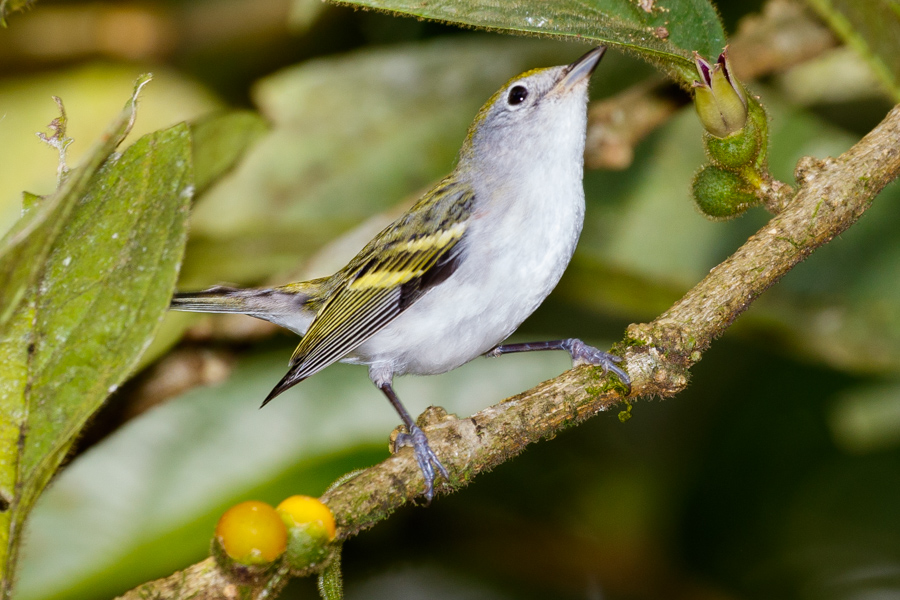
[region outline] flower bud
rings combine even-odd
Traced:
[[[693,83],[695,106],[701,121],[708,132],[717,137],[724,137],[743,128],[746,122],[748,113],[746,96],[741,85],[732,75],[726,48],[720,55],[715,65],[711,65],[695,51],[694,56],[700,80]]]
[[[741,178],[737,173],[712,165],[707,165],[698,172],[694,179],[692,190],[694,201],[701,212],[710,219],[717,220],[729,219],[740,215],[750,207],[760,202],[753,192],[752,187]]]

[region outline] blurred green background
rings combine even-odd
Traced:
[[[876,599],[900,597],[900,223],[900,187],[885,189],[863,220],[799,266],[749,309],[693,370],[690,389],[670,401],[637,402],[627,423],[605,413],[538,446],[427,509],[409,507],[345,545],[344,571],[348,598],[585,599]],[[230,174],[198,189],[181,286],[278,283],[329,273],[449,168],[476,109],[508,78],[528,68],[570,62],[586,50],[585,45],[483,33],[303,0],[40,1],[0,32],[0,232],[11,226],[21,210],[21,191],[49,194],[55,186],[56,155],[34,136],[56,116],[55,94],[67,105],[73,164],[122,105],[137,74],[152,70],[132,137],[179,122],[236,110],[229,148],[245,150]],[[252,321],[177,315],[169,319],[135,380],[112,397],[31,517],[17,589],[20,600],[106,598],[204,558],[216,519],[229,504],[253,498],[276,503],[292,493],[319,495],[338,476],[387,457],[387,436],[398,420],[361,368],[336,365],[258,411],[259,402],[283,374],[296,339]],[[687,105],[637,146],[633,163],[624,170],[586,172],[587,218],[578,253],[560,287],[515,336],[520,340],[579,336],[602,347],[620,339],[627,324],[655,317],[767,221],[761,208],[727,224],[706,221],[687,195],[692,174],[704,163],[698,119]],[[837,155],[882,119],[892,102],[854,51],[840,47],[750,85],[771,113],[771,170],[787,182],[799,157]],[[560,373],[570,365],[564,356],[526,355],[475,361],[445,376],[398,381],[398,392],[414,414],[435,403],[464,416]],[[604,99],[656,75],[650,67],[631,57],[610,51],[592,81],[592,98]],[[729,34],[764,3],[735,0],[719,6]],[[317,598],[313,580],[293,581],[284,598]]]

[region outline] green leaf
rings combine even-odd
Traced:
[[[195,195],[201,194],[239,161],[244,152],[266,132],[268,128],[264,120],[254,111],[234,111],[202,118],[190,124],[193,143],[193,164]]]
[[[696,78],[692,50],[708,57],[718,56],[725,44],[725,32],[714,7],[706,0],[542,0],[535,2],[508,2],[501,0],[439,0],[428,2],[417,0],[339,0],[343,4],[357,5],[450,23],[502,31],[579,39],[624,48],[664,67],[683,84],[688,84]]]
[[[244,153],[269,129],[264,120],[254,111],[233,111],[211,115],[190,123],[191,132],[194,182],[194,198],[202,198],[205,191],[238,164]],[[151,344],[143,354],[135,368],[136,372],[151,364],[180,341],[186,330],[197,321],[197,314],[171,312],[166,315]]]
[[[842,38],[864,56],[883,83],[895,101],[900,101],[900,22],[900,4],[895,0],[807,0]]]
[[[0,512],[0,562],[3,566],[3,591],[8,594],[23,523],[33,504],[65,456],[86,421],[128,375],[156,329],[167,306],[185,244],[187,211],[191,193],[190,134],[185,124],[141,138],[120,157],[112,154],[133,124],[137,93],[149,77],[139,79],[133,96],[104,139],[54,196],[44,199],[21,220],[0,243],[0,491],[7,510]]]
[[[23,192],[22,209],[22,213],[25,214],[29,212],[36,207],[39,206],[44,199],[43,197],[26,191],[27,192]]]

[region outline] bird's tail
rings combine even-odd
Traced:
[[[327,287],[327,278],[292,284],[275,288],[259,288],[243,289],[218,286],[197,292],[175,294],[170,305],[170,309],[180,311],[215,313],[233,313],[244,314],[269,321],[303,335],[307,329],[321,306]]]

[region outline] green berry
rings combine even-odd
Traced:
[[[768,144],[768,117],[764,109],[757,99],[751,96],[750,98],[748,116],[748,125],[753,127],[759,140],[759,150],[756,157],[756,167],[763,168],[766,163],[767,150]]]
[[[724,167],[736,168],[752,162],[757,158],[761,144],[761,140],[758,128],[753,120],[748,120],[742,128],[724,137],[717,137],[705,131],[703,137],[707,155],[712,163]]]
[[[736,173],[713,165],[707,165],[698,172],[694,178],[692,190],[694,200],[701,212],[709,218],[717,220],[733,218],[741,214],[759,201],[752,191],[751,187]]]

